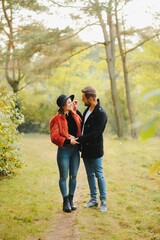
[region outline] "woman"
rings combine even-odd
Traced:
[[[80,157],[79,152],[78,145],[72,140],[81,135],[81,119],[79,115],[73,110],[73,104],[74,94],[68,97],[65,95],[60,95],[57,99],[57,104],[59,108],[58,113],[50,121],[50,133],[51,141],[58,146],[57,155],[57,162],[60,176],[59,183],[60,190],[63,197],[63,211],[67,212],[71,212],[72,210],[76,210],[76,207],[73,202],[73,199],[76,186],[76,179],[80,161]],[[67,184],[68,172],[69,174],[69,188],[67,192]]]

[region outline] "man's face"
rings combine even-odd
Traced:
[[[83,101],[85,106],[90,106],[90,100],[85,97],[85,94],[82,94],[82,101]]]

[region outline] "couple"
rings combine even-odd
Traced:
[[[58,146],[57,155],[57,162],[60,176],[59,181],[59,185],[61,193],[63,197],[63,212],[71,212],[72,210],[76,210],[76,206],[74,205],[73,200],[74,195],[76,186],[76,179],[80,161],[79,149],[81,148],[81,155],[83,159],[87,175],[90,192],[91,199],[83,206],[86,208],[98,206],[97,196],[96,179],[97,178],[101,204],[100,205],[100,212],[107,212],[106,195],[106,181],[104,175],[102,164],[103,148],[103,137],[102,135],[106,125],[107,121],[107,116],[105,112],[100,105],[97,95],[96,90],[90,86],[86,86],[82,91],[82,100],[87,107],[81,119],[80,114],[77,113],[76,109],[74,109],[74,94],[68,97],[65,95],[60,95],[57,99],[57,104],[59,108],[57,115],[53,117],[50,121],[50,133],[51,141]],[[69,174],[69,182],[68,186],[69,190],[67,192],[67,184],[68,172]]]

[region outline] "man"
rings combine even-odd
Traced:
[[[87,107],[83,114],[82,123],[82,136],[75,140],[81,144],[82,156],[84,163],[87,175],[90,192],[91,199],[84,206],[84,208],[95,207],[93,206],[98,206],[97,196],[96,179],[97,178],[100,195],[100,202],[101,200],[100,211],[105,213],[107,210],[106,197],[107,199],[106,188],[106,181],[104,175],[102,163],[102,157],[104,153],[103,146],[103,134],[107,121],[107,116],[105,112],[100,105],[100,103],[97,98],[97,94],[95,89],[90,86],[86,86],[82,91],[82,100]]]

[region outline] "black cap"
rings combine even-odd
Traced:
[[[74,96],[74,95],[67,96],[65,95],[61,95],[57,98],[57,102],[56,100],[58,107],[60,107],[61,108],[65,103],[69,97],[73,102]]]

